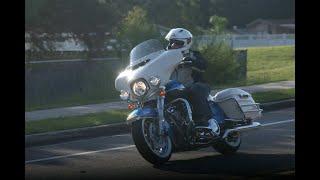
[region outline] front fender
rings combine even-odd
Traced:
[[[145,107],[141,108],[138,108],[134,110],[128,115],[127,120],[127,124],[130,124],[135,121],[140,119],[147,118],[158,118],[158,114],[157,109],[149,107]]]

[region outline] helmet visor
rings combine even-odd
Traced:
[[[183,47],[184,43],[184,41],[173,39],[171,39],[169,40],[168,49],[177,49]]]

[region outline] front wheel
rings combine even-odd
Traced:
[[[228,155],[236,153],[239,148],[241,144],[241,136],[239,132],[232,132],[234,133],[230,133],[225,139],[221,139],[216,142],[213,146],[214,149],[220,153],[224,155]]]
[[[156,131],[153,119],[144,119],[133,122],[132,127],[132,136],[135,144],[138,151],[143,157],[144,159],[153,164],[158,165],[162,164],[166,162],[170,159],[172,152],[172,143],[170,137],[166,135],[164,136],[159,137],[155,135],[155,131]]]

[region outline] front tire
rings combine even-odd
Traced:
[[[224,155],[230,155],[236,153],[239,148],[241,144],[241,136],[239,132],[233,132],[235,133],[231,133],[227,138],[218,140],[213,146],[214,149],[220,153]]]
[[[132,136],[137,149],[144,159],[151,163],[155,165],[159,165],[164,163],[168,161],[170,159],[172,152],[172,144],[171,140],[169,136],[164,136],[162,141],[166,143],[167,145],[162,153],[157,151],[153,148],[153,142],[150,141],[152,134],[152,133],[149,132],[153,129],[150,130],[150,126],[152,126],[154,120],[150,119],[141,119],[143,120],[139,120],[132,123]],[[159,142],[154,142],[157,143]]]

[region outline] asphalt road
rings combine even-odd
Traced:
[[[229,178],[239,179],[251,177],[260,177],[291,176],[295,175],[295,137],[294,108],[280,110],[264,113],[263,118],[257,120],[266,125],[258,130],[243,134],[242,144],[237,154],[229,156],[224,156],[218,153],[212,148],[208,148],[197,151],[182,152],[173,154],[169,162],[161,167],[155,167],[143,159],[138,152],[135,147],[130,134],[126,134],[100,137],[50,145],[26,148],[25,151],[25,179],[75,179],[102,178],[106,179],[115,178],[161,178],[165,179],[170,178],[181,178],[185,179],[192,178]]]

